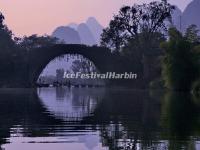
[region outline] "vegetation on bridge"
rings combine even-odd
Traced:
[[[110,22],[109,26],[103,30],[101,41],[101,47],[96,46],[90,47],[82,45],[65,45],[57,39],[49,36],[40,36],[34,35],[27,37],[20,38],[14,37],[12,33],[4,23],[4,17],[0,12],[0,87],[5,87],[31,86],[33,82],[37,79],[38,75],[48,62],[54,58],[60,55],[69,53],[70,54],[76,53],[85,56],[94,62],[94,64],[101,68],[100,71],[108,71],[125,72],[134,72],[138,74],[138,81],[121,81],[116,84],[134,85],[134,87],[148,87],[149,83],[152,86],[167,87],[168,89],[190,91],[192,87],[197,90],[200,90],[199,73],[199,57],[200,39],[196,25],[190,25],[184,35],[171,25],[169,28],[169,21],[170,23],[172,13],[175,7],[171,5],[166,0],[162,0],[140,5],[123,6]],[[79,49],[85,49],[88,52],[84,52]],[[77,49],[75,50],[68,50],[70,49]]]

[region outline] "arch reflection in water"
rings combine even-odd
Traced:
[[[75,88],[70,90],[61,88],[42,88],[38,91],[32,90],[12,90],[4,91],[0,90],[0,135],[1,149],[10,150],[48,150],[53,150],[57,149],[62,150],[127,150],[131,149],[138,150],[145,150],[149,149],[162,150],[180,150],[184,149],[189,150],[200,150],[200,125],[199,121],[200,115],[200,106],[198,98],[193,99],[190,94],[170,93],[151,93],[150,96],[148,91],[121,90],[101,89],[81,89]]]
[[[104,94],[103,89],[101,90],[87,89],[79,91],[78,89],[74,90],[62,89],[41,89],[37,91],[25,90],[12,90],[0,92],[0,97],[2,98],[0,102],[1,114],[0,112],[1,122],[1,127],[0,125],[1,133],[1,144],[0,149],[11,150],[37,150],[35,149],[44,150],[53,150],[57,149],[62,150],[70,149],[81,150],[106,150],[106,148],[103,148],[100,141],[100,132],[92,128],[92,125],[88,124],[83,124],[79,121],[77,123],[77,116],[71,117],[72,112],[76,114],[84,113],[78,116],[78,120],[81,120],[88,115],[91,115],[94,108],[98,103],[99,94]],[[43,100],[37,96],[37,92],[40,97],[45,96],[46,99]],[[68,116],[71,121],[67,121]],[[84,103],[85,100],[88,103]],[[67,108],[71,106],[73,108]]]
[[[38,91],[38,95],[44,107],[55,117],[59,119],[61,119],[65,121],[80,121],[85,117],[91,116],[93,112],[102,98],[103,98],[105,92],[103,88],[98,89],[98,90],[90,88],[91,89],[86,88],[82,89],[76,88],[67,88],[61,87],[59,88],[39,88]]]

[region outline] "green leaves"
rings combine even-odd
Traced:
[[[191,90],[191,86],[194,81],[198,76],[199,74],[197,62],[197,59],[195,59],[195,55],[193,51],[191,50],[194,48],[192,43],[190,42],[184,37],[182,35],[179,31],[174,28],[169,30],[169,41],[165,42],[161,46],[165,51],[165,55],[163,60],[162,71],[162,75],[165,82],[165,86],[170,89],[177,90],[185,91],[189,91]]]
[[[200,36],[198,35],[199,31],[199,30],[196,25],[190,25],[186,30],[185,37],[187,41],[193,44],[199,44],[200,42]]]

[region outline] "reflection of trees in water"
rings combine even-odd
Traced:
[[[148,94],[135,92],[129,95],[125,94],[111,94],[110,100],[109,98],[101,102],[105,104],[103,104],[96,109],[99,109],[95,111],[95,117],[93,121],[97,123],[100,119],[104,124],[102,125],[101,132],[102,140],[103,144],[108,146],[110,150],[133,149],[148,149],[163,150],[168,149],[172,150],[185,149],[191,150],[196,149],[196,143],[194,138],[199,137],[200,133],[199,123],[198,121],[200,117],[200,110],[198,105],[191,98],[191,95],[183,93],[166,93],[163,99],[152,99]],[[101,115],[103,112],[103,116]]]
[[[196,149],[195,146],[194,137],[199,137],[200,133],[200,121],[199,123],[200,115],[200,105],[197,105],[195,100],[194,102],[194,96],[192,99],[192,95],[188,93],[180,93],[170,92],[165,94],[164,99],[162,105],[162,121],[161,121],[163,128],[167,129],[167,131],[165,135],[163,135],[164,138],[169,139],[169,143],[168,145],[169,149],[186,149],[191,150]]]
[[[199,136],[198,120],[200,112],[196,110],[198,110],[197,102],[194,103],[189,94],[172,93],[166,93],[163,99],[157,94],[156,97],[151,96],[146,92],[133,91],[129,92],[125,91],[112,91],[112,90],[108,92],[98,104],[98,107],[95,108],[93,116],[89,116],[85,118],[81,122],[81,124],[89,124],[93,125],[93,130],[100,130],[102,142],[104,146],[108,146],[110,150],[127,149],[163,149],[178,149],[182,148],[189,149],[193,149],[195,146],[195,142],[189,136]],[[73,94],[73,105],[76,106],[81,105],[82,101],[81,100],[88,96],[88,92],[82,93],[76,89]],[[98,124],[101,127],[97,127]],[[85,103],[84,105],[89,105]],[[157,99],[159,96],[159,100]]]
[[[64,100],[64,98],[68,92],[67,91],[66,93],[64,88],[56,88],[56,99],[59,100]]]
[[[97,89],[99,90],[93,89],[85,89],[71,88],[73,89],[65,88],[40,88],[38,94],[40,99],[43,104],[52,115],[57,118],[61,119],[65,121],[79,121],[83,119],[85,117],[92,115],[93,112],[97,106],[99,100],[101,100],[104,94],[104,90],[102,89]],[[62,100],[62,101],[59,100],[63,99]]]
[[[1,144],[8,142],[6,139],[18,132],[23,136],[32,137],[38,137],[51,136],[58,132],[58,127],[61,128],[70,125],[70,132],[76,132],[88,130],[88,124],[91,131],[100,131],[101,141],[104,147],[109,147],[109,150],[136,149],[148,149],[163,150],[168,149],[172,150],[185,149],[191,150],[195,149],[196,143],[194,137],[199,137],[200,133],[199,122],[200,116],[198,99],[193,100],[189,94],[177,93],[166,93],[162,100],[159,95],[153,96],[149,96],[148,92],[136,91],[122,91],[108,90],[107,92],[93,89],[84,90],[76,89],[69,91],[61,89],[54,89],[54,96],[51,95],[52,91],[47,89],[38,91],[39,95],[43,92],[46,94],[47,98],[57,99],[56,104],[60,103],[62,105],[67,99],[71,99],[71,105],[74,111],[89,112],[89,114],[85,115],[81,120],[75,121],[66,121],[62,118],[69,116],[64,116],[57,118],[53,112],[49,113],[48,105],[45,105],[44,101],[38,98],[36,91],[24,90],[0,91],[0,110],[1,108],[0,114],[1,118],[0,123],[0,140]],[[21,130],[15,131],[17,127]],[[58,104],[53,107],[59,106]]]
[[[66,122],[61,118],[55,119],[58,118],[49,112],[45,105],[43,105],[42,100],[38,98],[37,91],[33,90],[28,90],[20,89],[18,90],[14,89],[12,90],[6,90],[4,91],[0,90],[0,98],[1,96],[0,105],[0,117],[1,115],[0,124],[0,145],[9,142],[5,139],[8,139],[13,136],[34,137],[48,137],[54,135],[58,132],[58,128],[62,129],[62,128],[74,131],[74,132],[85,131],[88,127],[87,125],[83,125],[79,122]],[[94,107],[96,105],[97,101],[102,99],[95,96],[100,92],[90,91],[91,94],[78,92],[79,91],[73,91],[71,96],[67,91],[61,89],[57,89],[57,95],[55,89],[55,99],[57,98],[59,102],[63,102],[59,99],[63,99],[63,96],[68,98],[72,98],[73,104],[75,106],[82,107],[87,110],[87,112],[93,111]],[[89,100],[91,100],[90,103],[86,98],[86,102],[84,102],[87,95]],[[82,94],[79,96],[73,96],[78,94]],[[45,93],[52,92],[47,90]],[[38,93],[42,93],[39,90]],[[75,108],[75,110],[80,110],[78,109]],[[67,127],[69,124],[69,129]]]
[[[124,91],[116,92],[109,91],[109,93],[96,110],[94,116],[96,117],[89,121],[92,121],[96,123],[103,123],[102,128],[100,128],[101,132],[102,140],[103,144],[109,146],[109,150],[128,149],[135,149],[139,147],[144,148],[155,147],[161,144],[155,144],[159,139],[158,135],[154,134],[161,130],[158,124],[160,111],[160,104],[156,101],[150,98],[147,92],[133,91],[128,91],[130,92]]]
[[[24,136],[33,136],[46,135],[50,134],[48,130],[40,130],[39,127],[41,124],[45,126],[49,124],[56,124],[61,121],[55,119],[52,117],[48,116],[48,113],[44,114],[44,112],[46,112],[45,108],[40,104],[40,102],[37,97],[37,93],[33,90],[17,89],[10,89],[6,90],[1,90],[0,93],[1,100],[0,101],[0,117],[1,115],[0,124],[0,140],[1,144],[3,144],[9,142],[5,139],[11,136],[15,136],[15,134],[21,134]],[[17,124],[19,128],[20,126],[20,131],[15,132],[16,126]],[[19,133],[16,132],[21,132]]]

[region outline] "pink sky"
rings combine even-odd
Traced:
[[[113,14],[117,12],[119,8],[123,5],[129,5],[135,3],[151,2],[149,0],[0,0],[0,10],[6,18],[6,23],[10,29],[14,32],[15,35],[19,36],[35,34],[51,34],[53,30],[57,27],[62,25],[66,25],[72,22],[78,23],[83,22],[89,17],[92,16],[96,17],[99,22],[104,26],[106,26],[111,18],[112,18]],[[183,10],[185,7],[191,0],[170,0],[169,2],[177,5]]]

